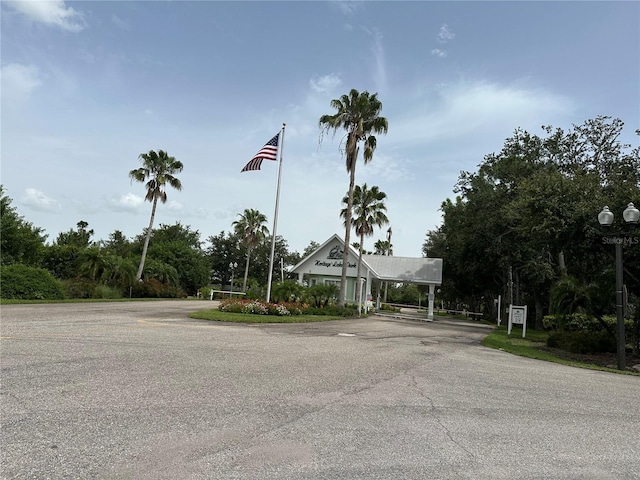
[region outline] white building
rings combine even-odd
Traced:
[[[371,279],[396,283],[411,283],[429,286],[428,309],[428,318],[432,319],[435,287],[442,284],[442,259],[436,258],[421,258],[375,255],[363,255],[363,259],[360,273],[363,283],[363,301],[372,301]],[[305,281],[310,286],[317,284],[333,284],[340,287],[342,268],[344,257],[344,242],[342,238],[334,234],[311,254],[293,267],[292,272],[298,275],[298,282],[302,285]],[[346,301],[356,302],[355,296],[358,259],[359,253],[350,245],[347,254],[347,272]]]

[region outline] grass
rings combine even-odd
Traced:
[[[559,357],[544,348],[548,337],[548,332],[532,330],[527,330],[526,334],[526,338],[522,338],[522,329],[512,329],[511,335],[507,335],[507,327],[499,326],[482,340],[482,345],[492,348],[497,349],[520,356],[587,369],[640,376],[640,373],[628,371],[622,371],[605,367],[600,365]]]
[[[346,320],[354,318],[350,317],[324,315],[292,315],[284,316],[268,315],[250,314],[223,312],[217,309],[197,311],[189,314],[190,318],[207,320],[224,322],[243,323],[299,323],[320,322],[338,320]]]

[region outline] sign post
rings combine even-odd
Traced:
[[[511,335],[512,325],[522,325],[523,332],[521,337],[525,338],[526,330],[527,306],[521,306],[509,305],[508,331],[508,335]]]

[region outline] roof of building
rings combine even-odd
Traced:
[[[420,284],[442,284],[442,259],[438,258],[385,256],[381,255],[363,255],[363,262],[361,276],[367,277],[367,269],[372,277],[385,281],[415,283]],[[297,264],[291,271],[295,273],[315,273],[319,267],[324,275],[335,275],[342,263],[344,247],[344,240],[335,233],[313,252]],[[353,247],[349,245],[348,258],[357,259],[359,254]],[[331,244],[335,246],[329,250]],[[356,277],[352,273],[349,277]]]

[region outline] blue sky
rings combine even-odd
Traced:
[[[1,180],[19,213],[49,234],[49,242],[84,219],[95,232],[94,239],[105,239],[116,229],[133,238],[147,226],[151,209],[142,184],[131,184],[127,172],[139,166],[138,154],[161,148],[184,163],[182,192],[168,189],[168,202],[158,208],[155,225],[181,223],[199,231],[202,239],[228,230],[241,211],[254,207],[267,215],[272,228],[278,163],[263,162],[262,171],[240,173],[241,168],[287,122],[277,233],[288,241],[290,249],[301,253],[311,240],[321,243],[334,233],[345,234],[338,214],[349,183],[340,149],[341,134],[320,140],[319,116],[333,112],[329,102],[353,88],[377,92],[389,123],[389,135],[380,136],[373,162],[357,165],[356,182],[377,185],[386,195],[395,255],[420,256],[426,233],[441,224],[440,203],[452,196],[460,171],[474,171],[485,155],[498,151],[517,127],[542,135],[542,124],[568,129],[598,115],[616,116],[625,122],[624,141],[638,145],[634,131],[640,127],[640,2],[373,2],[55,1],[5,1],[1,1],[2,163]],[[386,236],[386,226],[364,242],[367,249]]]

